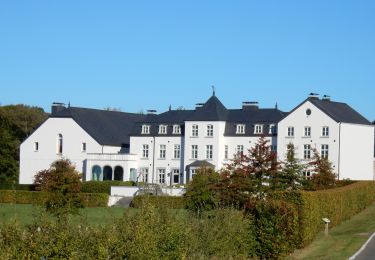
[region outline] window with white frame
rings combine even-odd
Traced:
[[[81,150],[82,152],[86,152],[86,142],[82,142],[81,146]]]
[[[165,175],[166,171],[165,168],[159,168],[158,170],[158,174],[159,184],[165,184],[165,177],[166,173]]]
[[[311,127],[307,126],[305,127],[304,128],[304,137],[311,137]]]
[[[179,184],[180,180],[180,170],[178,169],[173,169],[172,172],[172,180],[173,184]]]
[[[328,159],[329,152],[329,148],[328,144],[322,144],[321,147],[321,158]]]
[[[191,148],[191,158],[193,159],[197,159],[198,157],[198,145],[192,145]]]
[[[140,176],[142,180],[142,182],[148,183],[148,178],[149,168],[140,168]]]
[[[149,156],[149,145],[145,144],[143,144],[142,149],[142,158],[148,158]]]
[[[224,148],[225,148],[224,151],[224,159],[228,159],[229,152],[228,149],[228,145],[225,145]]]
[[[213,145],[206,145],[206,159],[212,159],[213,157]]]
[[[237,124],[236,127],[236,134],[245,134],[245,125],[243,124]]]
[[[303,158],[306,159],[310,159],[311,157],[311,145],[309,144],[305,144],[304,147],[304,153]]]
[[[306,170],[302,171],[302,174],[304,178],[309,179],[311,176],[311,171],[309,170]]]
[[[212,137],[213,135],[213,125],[209,125],[211,124],[207,125],[207,135],[208,137]]]
[[[329,137],[329,127],[328,126],[324,126],[323,128],[322,126],[322,137]]]
[[[180,159],[180,157],[181,149],[179,144],[175,144],[174,147],[174,157],[172,158],[176,159]]]
[[[159,134],[167,134],[167,125],[159,125]]]
[[[39,151],[39,142],[34,142],[34,150],[35,152]]]
[[[275,124],[271,124],[269,127],[269,134],[272,134],[273,135],[277,133],[277,128]]]
[[[173,128],[173,134],[181,134],[181,126],[179,125],[174,125]]]
[[[193,179],[194,175],[197,173],[198,169],[192,169],[190,170],[191,174],[191,178]]]
[[[57,154],[61,155],[63,152],[63,138],[62,134],[59,134],[57,140]]]
[[[263,125],[257,124],[256,124],[254,128],[254,134],[262,134],[263,132]]]
[[[150,134],[150,125],[142,125],[142,134]]]
[[[236,150],[236,154],[239,156],[243,155],[244,150],[244,146],[242,145],[237,145]]]
[[[159,158],[161,159],[165,159],[166,157],[166,145],[161,144],[160,147],[159,154]]]
[[[290,137],[294,137],[294,127],[290,126],[287,128],[287,136]]]
[[[193,137],[197,137],[198,135],[198,125],[192,125],[192,135]]]

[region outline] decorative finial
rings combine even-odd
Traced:
[[[169,111],[173,110],[172,109],[171,104],[169,107]]]
[[[278,109],[278,105],[276,101],[275,108],[276,109]]]
[[[68,108],[70,108],[70,100],[68,103]]]
[[[215,96],[215,86],[213,85],[212,84],[213,96]]]

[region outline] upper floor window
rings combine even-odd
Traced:
[[[181,133],[181,129],[180,125],[174,125],[173,128],[173,134],[180,134]]]
[[[306,159],[310,159],[311,157],[311,146],[309,144],[305,144],[304,147],[304,154],[303,158]]]
[[[287,129],[287,136],[290,137],[294,137],[294,127],[289,126]]]
[[[245,134],[245,125],[243,124],[238,124],[236,127],[236,134]]]
[[[60,134],[58,135],[57,144],[57,152],[58,154],[62,154],[63,152],[63,138],[62,134]]]
[[[83,142],[81,147],[81,151],[84,152],[86,152],[86,142]]]
[[[212,159],[213,157],[213,145],[206,145],[206,159]]]
[[[159,134],[167,134],[167,125],[160,125],[159,128]]]
[[[262,134],[263,132],[263,125],[261,125],[257,124],[256,126],[255,124],[254,133],[257,134]]]
[[[142,134],[150,134],[150,126],[148,125],[142,125]]]
[[[39,142],[35,142],[34,145],[34,151],[38,151],[39,149]]]
[[[322,137],[329,137],[329,127],[328,126],[324,126],[323,128],[322,126]]]
[[[159,158],[161,159],[165,159],[166,157],[166,145],[160,145]]]
[[[328,159],[329,149],[329,148],[328,144],[322,144],[321,147],[321,158]]]
[[[228,151],[228,145],[225,145],[224,149],[225,147],[224,152],[224,159],[228,159],[229,152]]]
[[[177,145],[174,145],[174,159],[179,159],[180,157],[181,149],[179,144],[175,144]]]
[[[243,145],[237,145],[236,152],[238,156],[243,155],[244,147]]]
[[[304,127],[304,137],[311,137],[311,127]]]
[[[192,136],[197,137],[198,135],[198,125],[192,125]]]
[[[148,158],[149,156],[149,145],[145,144],[144,144],[142,148],[142,158]]]
[[[272,135],[277,133],[277,128],[275,124],[271,124],[269,127],[269,134],[273,134]]]
[[[191,148],[191,158],[193,159],[197,159],[198,157],[198,145],[192,145]]]
[[[207,125],[207,136],[212,137],[213,135],[213,125]]]

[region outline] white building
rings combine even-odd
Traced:
[[[169,185],[185,184],[190,180],[198,168],[203,165],[219,169],[237,154],[245,152],[255,144],[261,135],[265,135],[282,161],[284,157],[287,143],[294,143],[299,158],[311,156],[310,148],[316,148],[332,162],[339,179],[373,179],[374,128],[368,121],[346,104],[310,97],[289,113],[282,112],[276,108],[260,109],[257,102],[244,102],[241,109],[227,109],[214,94],[206,103],[198,104],[194,110],[170,110],[160,114],[151,111],[146,115],[72,107],[65,107],[61,104],[53,104],[51,116],[20,145],[20,183],[32,183],[34,176],[38,171],[48,168],[55,159],[69,158],[83,174],[85,180],[130,180]]]

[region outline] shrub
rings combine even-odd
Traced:
[[[10,183],[0,183],[0,190],[22,190],[31,191],[35,191],[35,185],[33,184],[20,184],[14,183],[16,184]]]
[[[82,182],[81,192],[92,193],[105,193],[110,194],[111,188],[111,186],[135,186],[135,183],[132,181],[124,181],[126,182],[120,181],[89,181],[85,182]]]
[[[185,197],[163,196],[139,195],[141,196],[135,196],[131,204],[132,207],[139,208],[143,207],[146,204],[150,204],[154,206],[154,207],[161,208],[161,207],[171,209],[181,209],[185,208],[186,203],[185,202]]]

